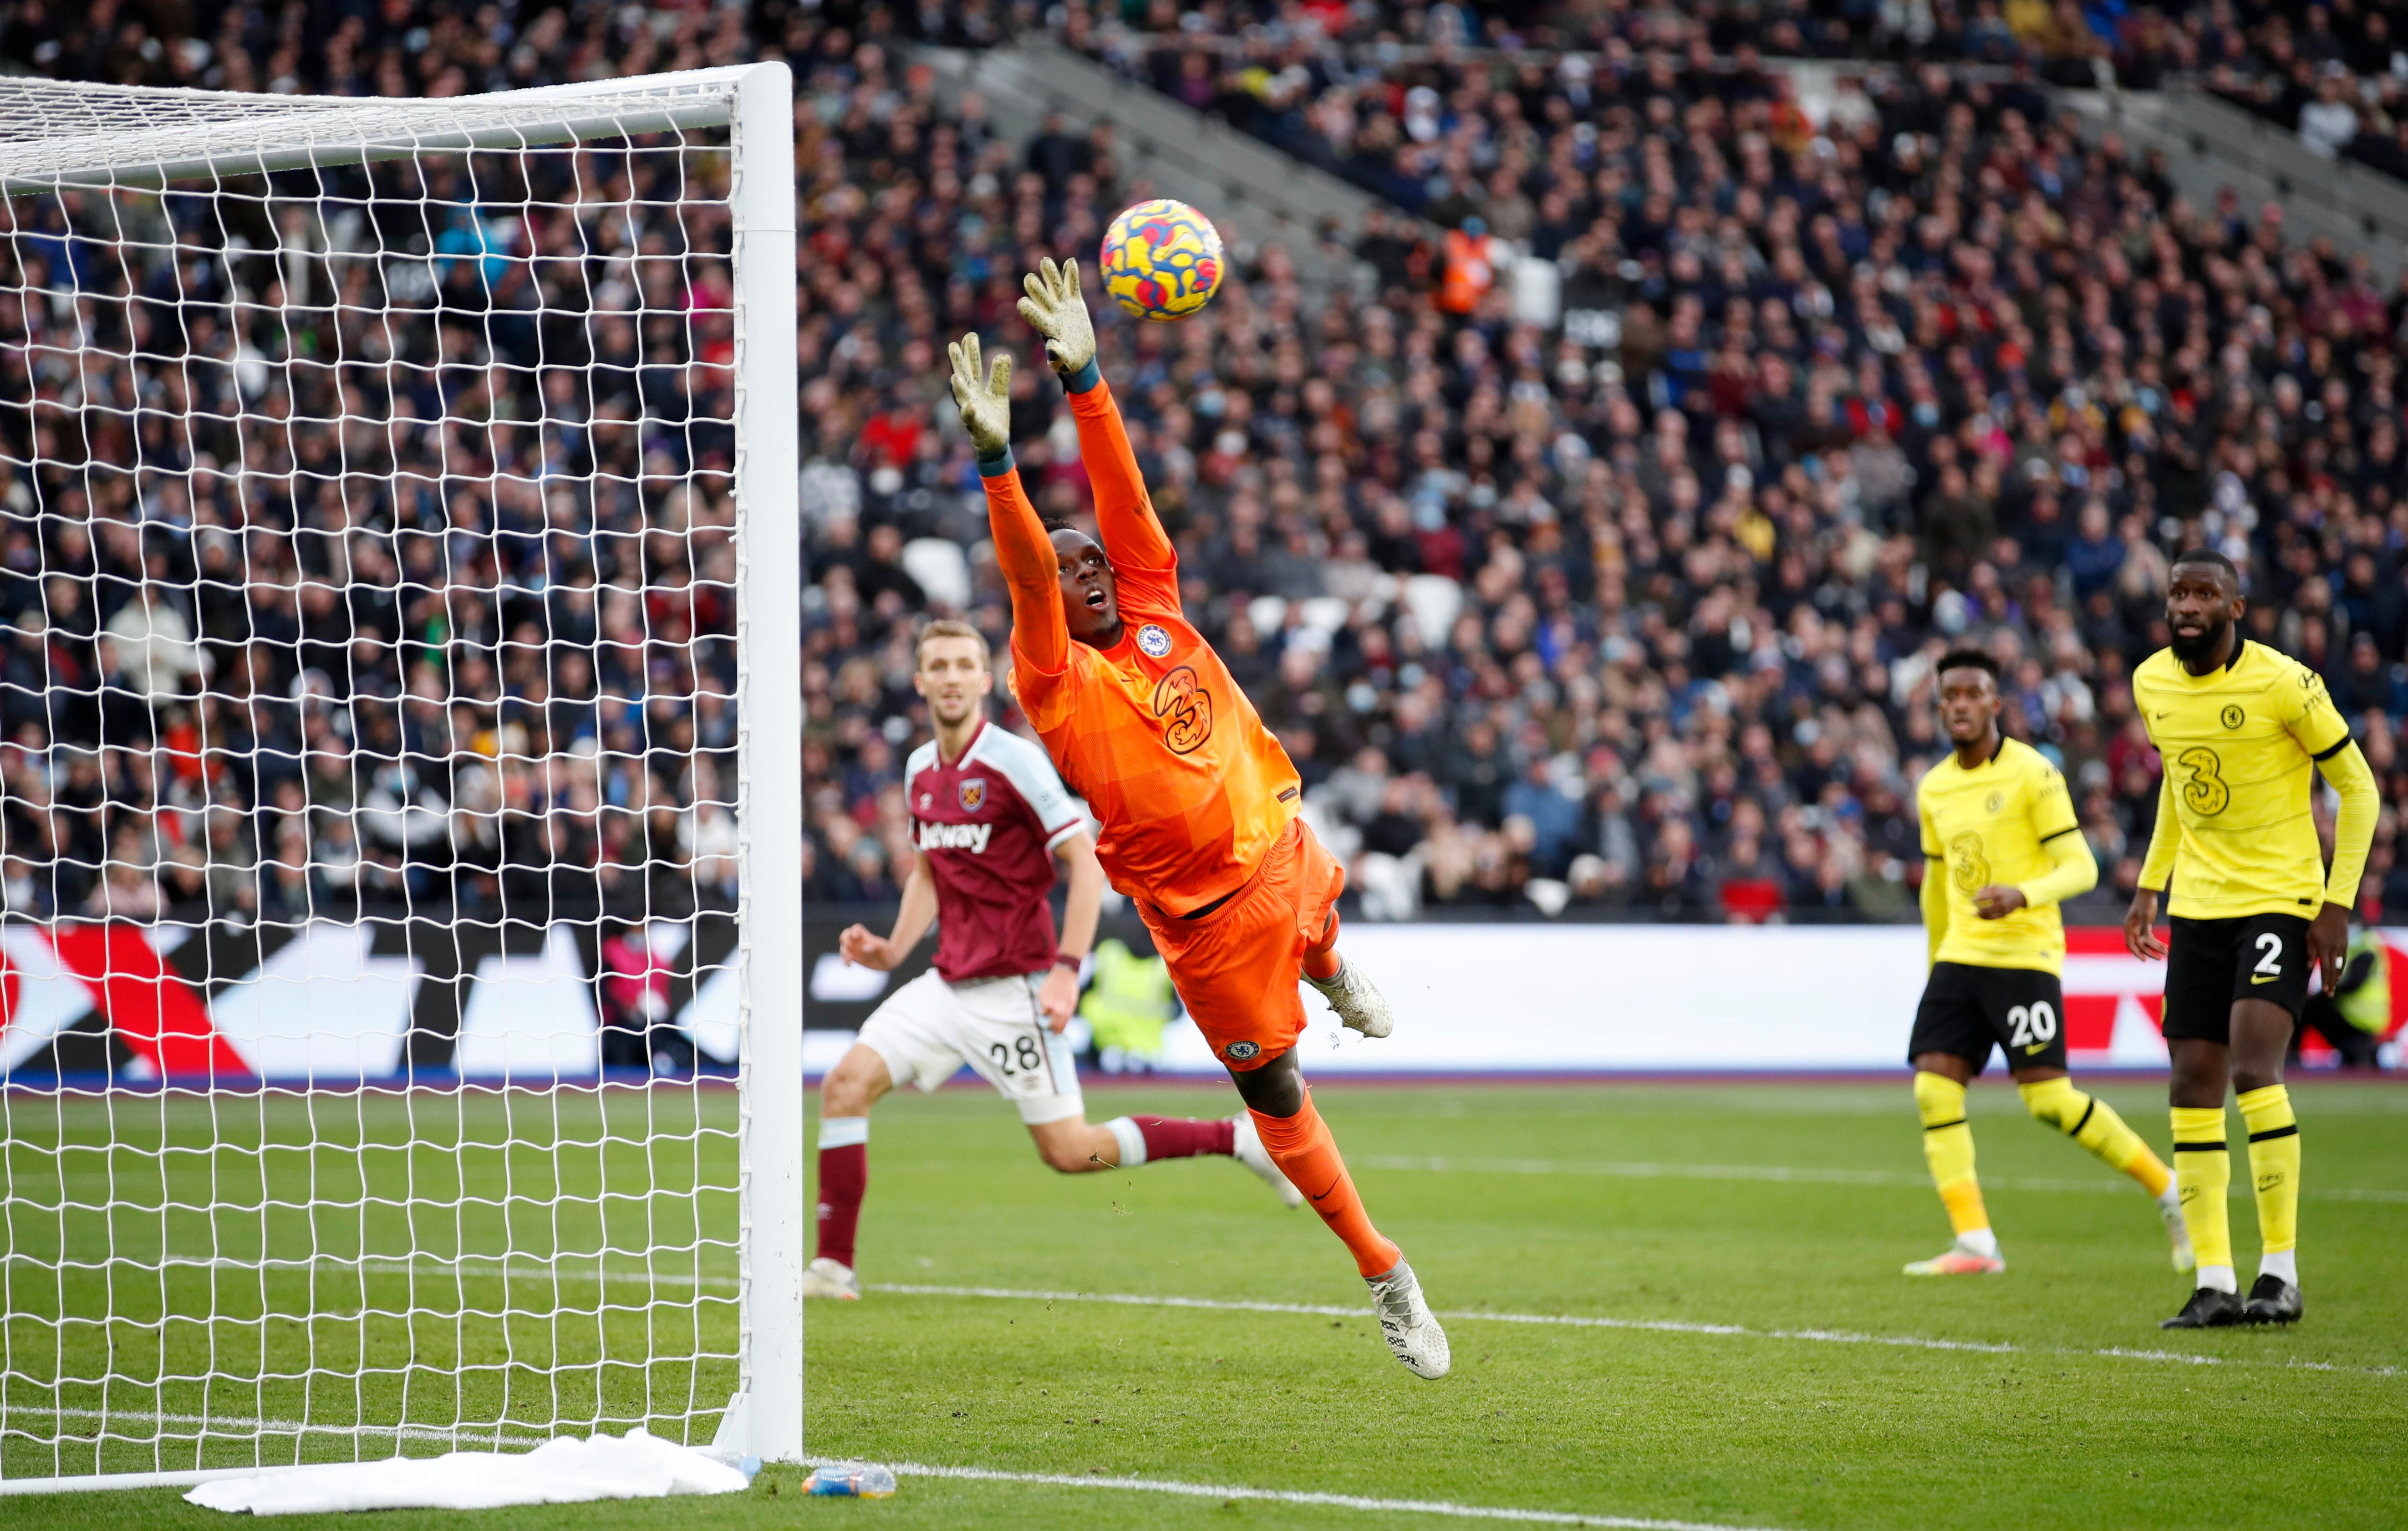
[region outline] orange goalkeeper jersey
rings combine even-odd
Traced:
[[[1114,571],[1123,634],[1115,646],[1101,650],[1070,640],[1065,622],[1054,549],[1013,468],[984,481],[997,556],[1013,602],[1011,689],[1066,781],[1101,821],[1097,855],[1114,888],[1177,916],[1203,907],[1243,886],[1297,813],[1301,785],[1294,766],[1212,648],[1182,615],[1175,552],[1154,512],[1108,385],[1099,382],[1085,393],[1069,395],[1105,548]]]

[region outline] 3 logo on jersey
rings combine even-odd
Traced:
[[[1175,754],[1187,755],[1199,747],[1211,735],[1213,720],[1211,693],[1202,688],[1196,672],[1184,664],[1163,675],[1153,699],[1153,712],[1163,721],[1165,744]]]
[[[2189,774],[2179,789],[2186,805],[2201,816],[2213,816],[2223,812],[2230,802],[2230,787],[2220,776],[2221,761],[2215,751],[2204,746],[2193,746],[2177,753],[2172,762]]]

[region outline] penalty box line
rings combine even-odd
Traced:
[[[1274,1490],[1244,1486],[1192,1483],[1180,1480],[1031,1472],[909,1463],[884,1464],[898,1476],[1150,1493],[1205,1499],[1259,1501],[1385,1513],[1413,1513],[1454,1518],[1619,1529],[1623,1531],[1756,1531],[1751,1528],[1711,1523],[1472,1505],[1442,1501],[1381,1498],[1325,1492]],[[808,1457],[806,1466],[849,1465],[859,1459]]]
[[[1449,1322],[1492,1322],[1530,1326],[1619,1330],[1736,1338],[1883,1347],[1981,1354],[2113,1359],[2198,1365],[2226,1365],[2339,1372],[2358,1371],[2388,1378],[2395,1367],[2349,1367],[2325,1362],[2293,1361],[2275,1363],[2165,1350],[2118,1347],[2096,1348],[2043,1347],[1908,1336],[1882,1336],[1834,1330],[1758,1329],[1743,1325],[1590,1316],[1456,1310],[1435,1315]],[[1145,1294],[1084,1293],[916,1284],[867,1283],[867,1290],[892,1294],[1026,1301],[1093,1303],[1111,1306],[1232,1311],[1360,1319],[1373,1316],[1369,1307]]]

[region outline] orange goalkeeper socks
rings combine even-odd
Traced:
[[[1295,1116],[1283,1119],[1250,1110],[1263,1146],[1274,1161],[1355,1258],[1359,1273],[1369,1278],[1383,1275],[1402,1261],[1401,1250],[1371,1224],[1331,1134],[1306,1091],[1303,1106]]]

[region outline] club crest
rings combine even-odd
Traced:
[[[1161,658],[1168,655],[1171,645],[1170,636],[1163,627],[1150,623],[1141,627],[1138,634],[1138,643],[1142,653],[1151,657]]]
[[[1241,1040],[1232,1043],[1225,1049],[1226,1055],[1232,1060],[1241,1062],[1250,1060],[1259,1054],[1260,1048],[1257,1043],[1248,1040]]]
[[[983,777],[965,777],[957,785],[957,801],[963,812],[976,812],[983,805],[987,793],[987,783]]]

